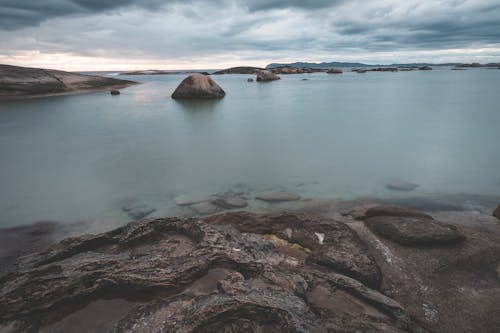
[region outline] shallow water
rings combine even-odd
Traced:
[[[116,97],[101,93],[0,103],[0,226],[26,224],[41,220],[54,220],[67,223],[76,221],[101,220],[110,227],[119,225],[131,219],[120,209],[124,202],[136,200],[144,201],[157,208],[156,215],[175,213],[173,198],[184,193],[210,194],[227,190],[232,184],[244,183],[250,197],[259,192],[278,189],[296,192],[305,197],[336,198],[374,197],[407,195],[387,190],[385,184],[395,181],[407,181],[421,185],[411,194],[446,193],[467,193],[500,195],[500,71],[483,69],[458,71],[440,68],[430,71],[329,75],[322,73],[302,75],[282,75],[282,80],[269,83],[247,83],[248,75],[222,75],[213,77],[228,93],[223,100],[208,102],[179,102],[168,97],[185,75],[167,75],[122,77],[145,83],[124,90]]]

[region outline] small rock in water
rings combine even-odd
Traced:
[[[253,78],[249,78],[248,77],[247,82],[254,82],[254,79]]]
[[[293,201],[297,201],[301,198],[298,194],[290,192],[271,192],[273,193],[269,193],[256,196],[255,198],[262,201],[271,202],[280,202]]]
[[[206,202],[202,202],[190,205],[189,208],[190,208],[198,214],[201,215],[208,215],[216,213],[219,211],[219,208],[208,201],[204,201]]]
[[[147,216],[156,210],[157,209],[148,205],[149,204],[138,202],[140,203],[135,203],[128,205],[124,205],[122,208],[123,211],[128,213],[129,217],[135,220],[138,220],[143,218]]]
[[[386,185],[386,188],[390,190],[399,191],[412,191],[416,189],[416,188],[420,186],[417,184],[406,182],[393,182],[395,183],[390,183]]]
[[[221,197],[213,200],[212,203],[222,208],[226,209],[243,208],[247,206],[248,206],[248,202],[244,199],[239,197]]]
[[[116,90],[111,90],[110,93],[112,95],[120,95],[120,91]]]
[[[493,216],[500,220],[500,206],[499,204],[493,213]]]

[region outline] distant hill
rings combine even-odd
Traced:
[[[411,67],[434,66],[455,66],[460,64],[458,63],[435,64],[425,63],[417,63],[395,64],[386,65],[374,64],[368,64],[352,62],[324,62],[320,63],[300,62],[296,62],[294,63],[272,63],[266,66],[267,69],[289,66],[287,67],[308,68],[326,68],[347,67],[351,68],[356,67],[356,68],[363,67]]]

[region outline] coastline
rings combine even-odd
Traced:
[[[107,91],[114,89],[124,89],[136,85],[142,84],[142,82],[133,82],[125,84],[113,85],[98,87],[86,89],[78,89],[64,92],[27,95],[25,95],[0,96],[0,102],[15,101],[35,99],[42,98],[64,96],[78,95],[85,94]]]

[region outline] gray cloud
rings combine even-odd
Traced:
[[[500,45],[500,0],[443,0],[438,2],[429,0],[373,0],[369,1],[355,0],[348,1],[338,0],[300,1],[268,0],[120,0],[46,0],[40,1],[0,0],[0,60],[20,63],[23,56],[42,58],[46,55],[57,54],[108,59],[146,59],[157,62],[168,61],[173,63],[202,61],[217,63],[238,59],[267,62],[281,59],[318,61],[327,60],[372,60],[380,63],[400,61],[394,57],[410,57],[407,52],[417,55],[425,54],[428,61],[435,61],[433,53],[449,59],[442,50],[455,49],[453,59],[466,61],[477,60],[475,55],[497,61]]]

